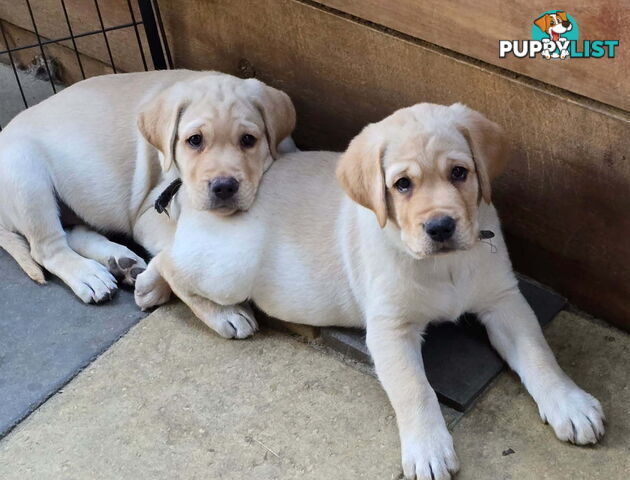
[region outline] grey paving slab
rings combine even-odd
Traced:
[[[427,376],[442,403],[459,411],[466,411],[489,384],[504,368],[503,362],[491,346],[484,328],[470,315],[465,315],[457,324],[451,323],[432,325],[428,328],[422,350]],[[522,278],[518,280],[520,289],[534,310],[541,325],[547,325],[566,304],[566,299],[528,279]],[[344,354],[362,361],[370,361],[369,353],[365,344],[364,332],[359,330],[335,328],[322,329],[321,338],[326,344]]]
[[[17,427],[0,442],[0,479],[5,480],[162,480],[180,479],[191,480],[305,480],[340,479],[391,480],[400,478],[400,456],[395,416],[386,396],[376,379],[285,334],[265,329],[247,340],[224,340],[206,327],[180,302],[157,309],[132,330]]]
[[[134,304],[132,292],[119,291],[111,302],[100,305],[85,305],[64,285],[56,278],[49,278],[47,285],[41,286],[30,280],[7,253],[0,249],[0,438],[6,434],[11,428],[60,388],[144,316]]]

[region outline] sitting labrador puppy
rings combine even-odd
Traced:
[[[186,169],[189,198],[195,208],[223,216],[249,209],[256,196],[261,177],[277,155],[278,143],[293,132],[296,111],[287,95],[254,79],[244,80],[220,73],[177,70],[102,76],[79,82],[17,116],[0,134],[0,190],[3,194],[0,210],[0,246],[7,250],[34,281],[45,283],[41,265],[59,277],[85,302],[99,302],[109,298],[117,287],[115,276],[131,284],[146,265],[143,260],[127,248],[110,241],[98,232],[117,232],[130,236],[153,255],[171,241],[176,222],[152,208],[157,197],[179,174],[174,166]],[[78,217],[81,226],[64,230],[64,224]],[[176,204],[171,213],[176,218]]]
[[[536,402],[543,421],[550,423],[559,439],[579,444],[595,443],[604,433],[601,403],[580,388],[561,370],[544,338],[535,315],[519,291],[491,199],[491,182],[504,167],[500,127],[461,104],[446,106],[421,104],[398,111],[379,123],[367,126],[351,143],[345,153],[307,152],[284,155],[266,174],[256,204],[246,213],[225,219],[196,208],[192,188],[184,183],[183,206],[173,245],[162,251],[139,277],[135,290],[161,288],[160,273],[200,319],[223,336],[241,336],[243,322],[253,321],[243,303],[252,300],[267,314],[287,321],[318,326],[366,327],[368,345],[380,380],[395,410],[400,434],[403,470],[407,478],[446,480],[458,470],[458,460],[435,395],[426,378],[421,357],[422,335],[430,321],[452,321],[465,312],[474,312],[486,327],[492,344],[517,373]],[[493,246],[479,240],[493,231]]]

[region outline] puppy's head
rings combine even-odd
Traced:
[[[254,79],[244,80],[221,74],[209,74],[196,80],[181,82],[166,89],[142,108],[138,118],[138,126],[146,140],[160,151],[163,170],[168,170],[174,165],[178,168],[193,208],[210,210],[225,215],[248,209],[254,201],[262,175],[277,155],[278,144],[293,131],[295,124],[295,112],[292,102],[286,94]]]
[[[562,11],[556,11],[558,12],[545,14],[537,18],[534,22],[542,31],[552,36],[555,41],[558,38],[552,33],[559,34],[565,33],[572,29],[572,25],[567,16],[566,12]]]
[[[412,107],[400,110],[380,122],[369,125],[353,140],[339,162],[337,175],[343,188],[351,199],[374,212],[381,228],[390,221],[400,233],[401,240],[410,254],[418,258],[472,247],[479,237],[477,214],[479,201],[491,202],[491,181],[502,171],[504,164],[502,131],[497,125],[478,113],[460,104],[455,104],[449,107],[430,104],[419,104]]]

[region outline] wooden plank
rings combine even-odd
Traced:
[[[626,110],[630,110],[630,55],[627,50],[630,45],[630,9],[615,0],[580,0],[551,4],[546,0],[514,0],[506,3],[496,0],[485,0],[473,2],[465,0],[454,0],[447,2],[436,0],[399,0],[395,1],[373,0],[314,0],[319,3],[449,49],[519,73]],[[621,41],[615,59],[573,59],[550,61],[541,58],[531,59],[519,59],[512,56],[503,59],[499,58],[498,49],[499,40],[531,39],[531,30],[534,19],[551,8],[564,8],[575,20],[579,27],[580,39],[612,39]]]
[[[138,48],[134,29],[131,27],[120,30],[108,32],[107,36],[112,50],[115,65],[118,71],[142,71],[143,66]],[[60,2],[56,0],[43,0],[36,2],[31,2],[39,33],[45,39],[65,38],[69,36],[69,32]],[[77,0],[65,0],[72,28],[75,35],[101,29],[93,1]],[[33,27],[25,2],[15,2],[11,0],[0,0],[0,18],[28,32],[33,32]],[[108,0],[99,2],[105,27],[109,27],[131,23],[131,17],[126,0]],[[103,35],[99,34],[77,39],[78,50],[83,54],[108,64],[110,62]],[[10,42],[13,47],[31,45],[36,37],[25,35],[14,38]],[[140,26],[141,38],[149,67],[152,65],[142,26]],[[35,49],[28,49],[33,57],[40,52]],[[137,21],[141,20],[140,15],[136,8],[135,16]],[[72,45],[67,41],[66,46]]]
[[[210,3],[194,0],[186,10],[168,1],[161,5],[176,66],[199,69],[217,69],[239,75],[245,65],[261,79],[290,93],[298,110],[297,142],[302,148],[342,149],[367,122],[379,120],[396,109],[422,101],[448,104],[461,100],[504,126],[515,153],[506,173],[495,186],[495,200],[511,238],[517,269],[545,282],[588,311],[630,328],[630,241],[630,217],[627,211],[627,197],[630,186],[630,163],[626,158],[630,149],[630,120],[568,99],[508,76],[503,76],[424,47],[293,0],[236,0]]]

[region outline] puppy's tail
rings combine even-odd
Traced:
[[[7,230],[0,225],[0,246],[10,254],[31,279],[40,284],[46,283],[43,271],[39,264],[31,257],[29,246],[25,238],[18,234]]]

